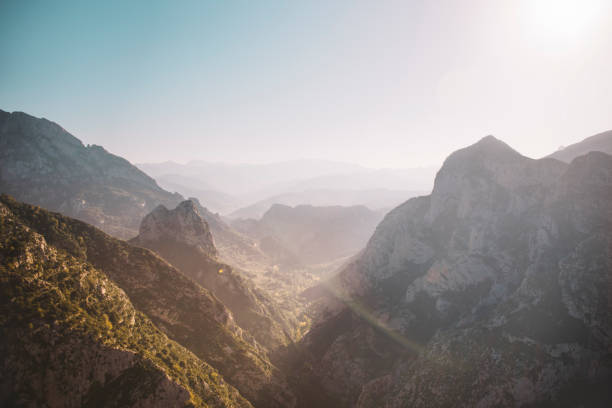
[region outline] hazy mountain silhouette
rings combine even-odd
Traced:
[[[372,210],[388,210],[421,193],[414,191],[386,190],[382,189],[376,190],[354,190],[339,189],[335,190],[308,190],[300,192],[286,193],[270,197],[227,214],[227,217],[235,219],[244,218],[250,218],[259,219],[275,204],[290,206],[310,205],[319,207],[332,206],[343,206],[347,207],[359,205],[364,206]]]
[[[364,247],[383,215],[381,212],[374,212],[362,206],[344,207],[340,206],[318,207],[306,205],[291,207],[275,203],[263,216],[260,221],[252,220],[238,220],[232,223],[237,230],[261,242],[267,240],[272,239],[281,245],[300,262],[306,264],[314,264],[328,262],[336,259],[353,255]]]
[[[137,165],[143,170],[157,179],[160,184],[171,191],[176,191],[184,195],[197,197],[213,211],[228,214],[235,218],[259,218],[274,202],[293,206],[307,204],[320,206],[341,205],[364,205],[372,209],[391,208],[418,192],[427,192],[431,190],[435,168],[395,169],[371,169],[356,165],[322,160],[296,160],[282,163],[262,164],[236,164],[193,162],[184,165],[170,162],[156,164],[152,163]]]
[[[566,147],[564,147],[546,157],[554,158],[569,163],[575,158],[593,151],[600,151],[608,154],[612,154],[612,130],[600,133],[585,139],[579,142]]]
[[[154,180],[122,158],[108,153],[102,146],[84,146],[80,141],[55,123],[44,119],[39,119],[20,112],[11,113],[0,111],[0,192],[11,194],[19,200],[45,207],[88,222],[118,237],[126,238],[135,236],[141,219],[160,203],[173,207],[183,198],[179,195],[167,192],[158,186]]]

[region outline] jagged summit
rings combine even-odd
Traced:
[[[157,242],[163,240],[171,240],[196,247],[208,255],[214,257],[217,253],[209,227],[205,220],[200,216],[196,204],[190,200],[186,200],[178,204],[175,209],[169,210],[163,205],[159,205],[143,219],[139,231],[139,235],[134,241],[141,244],[147,242]]]

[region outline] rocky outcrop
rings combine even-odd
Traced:
[[[610,244],[612,237],[612,157],[597,151],[575,159],[570,165],[551,159],[534,160],[524,157],[494,137],[487,137],[474,145],[451,154],[438,173],[432,195],[412,199],[389,213],[377,228],[362,255],[343,270],[331,284],[321,319],[304,342],[312,353],[308,363],[314,377],[322,378],[321,387],[333,398],[339,399],[346,406],[523,406],[548,404],[603,403],[606,395],[604,384],[612,378],[610,319],[612,277]]]
[[[150,213],[145,216],[140,225],[139,236],[132,241],[138,243],[165,241],[170,240],[183,243],[191,247],[206,256],[212,258],[216,257],[217,253],[210,230],[207,223],[201,218],[196,208],[196,204],[190,200],[182,201],[174,210],[169,210],[161,204]]]
[[[183,273],[208,290],[228,308],[240,329],[240,336],[255,349],[265,359],[267,379],[262,377],[262,383],[271,388],[266,393],[267,405],[292,406],[291,397],[283,382],[280,372],[267,361],[267,354],[290,343],[290,338],[286,333],[289,327],[283,327],[284,317],[273,301],[259,290],[248,280],[230,266],[216,260],[216,251],[208,225],[202,218],[195,202],[188,200],[179,204],[175,209],[169,210],[161,206],[157,208],[143,219],[139,235],[130,241],[131,244],[153,250]],[[254,391],[244,391],[253,401],[261,401]],[[242,391],[243,385],[237,385]],[[234,378],[228,374],[229,379]]]
[[[231,264],[241,269],[250,271],[254,270],[258,271],[262,271],[275,264],[274,260],[262,251],[256,240],[246,235],[239,232],[231,226],[220,216],[211,212],[207,208],[200,204],[199,200],[195,198],[189,198],[195,205],[200,216],[205,220],[209,227],[214,240],[214,244],[218,252],[218,256],[221,261]]]
[[[129,238],[135,236],[142,217],[160,204],[173,207],[182,199],[180,195],[170,193],[160,188],[154,180],[122,158],[109,153],[102,146],[91,145],[85,146],[75,137],[55,123],[44,119],[39,119],[20,112],[11,113],[0,111],[0,192],[10,194],[20,200],[54,210],[90,223],[119,238]]]

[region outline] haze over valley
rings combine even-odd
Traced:
[[[0,3],[0,38],[4,57],[0,72],[0,407],[253,407],[258,408],[609,407],[612,396],[612,88],[608,67],[612,64],[612,7],[600,0],[521,1],[339,2],[216,2]]]

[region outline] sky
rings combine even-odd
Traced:
[[[537,158],[596,133],[612,128],[612,2],[605,0],[468,0],[388,1],[384,0],[234,1],[24,1],[0,0],[0,110],[24,112],[53,120],[87,144],[97,144],[133,162],[192,161],[265,163],[303,158],[318,158],[362,164],[371,167],[411,167],[439,165],[449,153],[491,133],[527,156]]]

